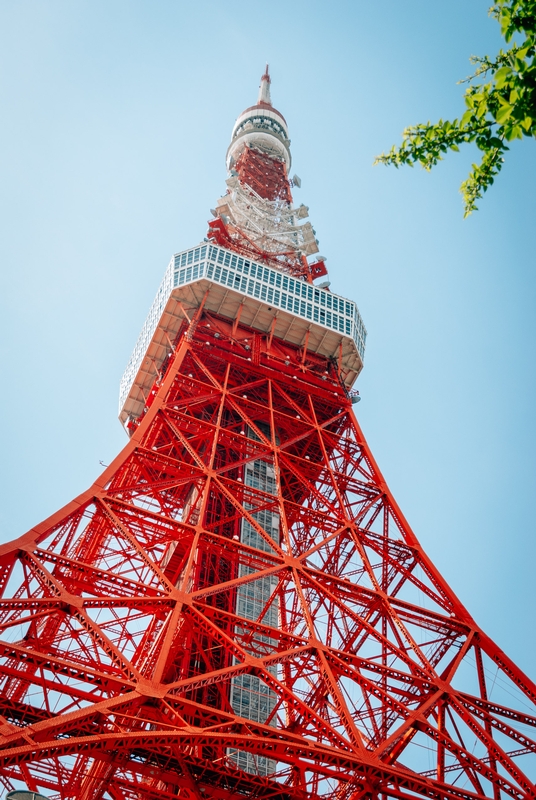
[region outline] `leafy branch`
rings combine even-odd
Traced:
[[[508,49],[499,51],[495,58],[472,56],[471,63],[477,65],[475,72],[459,83],[470,83],[464,94],[466,111],[459,119],[414,125],[404,130],[401,145],[377,157],[374,162],[395,166],[420,164],[427,171],[438,163],[449,150],[458,151],[461,144],[474,142],[483,155],[479,164],[473,164],[469,176],[459,187],[463,197],[466,217],[478,208],[476,203],[493,183],[503,164],[508,142],[525,137],[536,137],[536,0],[497,0],[489,12],[499,21],[506,44],[512,43]],[[475,83],[475,79],[490,76],[488,83]],[[511,42],[516,33],[522,36],[521,42]]]

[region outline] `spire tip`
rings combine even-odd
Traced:
[[[257,103],[260,104],[272,105],[271,101],[270,90],[271,78],[269,72],[269,65],[267,62],[266,67],[264,74],[261,77],[261,81],[259,89],[259,94],[258,98]]]

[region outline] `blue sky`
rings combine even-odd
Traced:
[[[1,238],[2,480],[0,484],[1,540],[13,539],[87,488],[126,440],[116,417],[119,380],[171,254],[203,239],[210,208],[225,188],[225,154],[235,116],[254,101],[265,61],[271,62],[273,100],[290,125],[294,169],[303,180],[295,199],[308,205],[335,292],[357,300],[369,334],[358,416],[388,482],[422,544],[480,624],[529,674],[534,672],[534,602],[535,364],[534,187],[536,180],[534,142],[514,143],[501,175],[474,215],[464,222],[458,187],[477,151],[453,154],[431,173],[372,166],[373,156],[390,147],[408,124],[461,115],[463,88],[455,83],[470,72],[469,54],[494,53],[501,43],[497,24],[486,15],[490,0],[452,0],[447,5],[420,0],[249,2],[98,0],[4,0],[0,6],[0,101],[2,108],[0,186]]]

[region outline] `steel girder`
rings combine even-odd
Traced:
[[[279,798],[283,800],[384,798],[454,800],[534,797],[536,687],[478,627],[422,549],[390,493],[362,434],[333,362],[200,310],[179,336],[128,444],[90,489],[26,535],[0,548],[0,777],[7,790],[21,783],[59,798],[130,800],[161,798]],[[238,714],[232,691],[246,676],[273,700],[261,720]],[[249,464],[270,464],[277,490],[270,492],[243,479]],[[271,589],[244,615],[238,601],[261,581]],[[239,768],[235,753],[250,753],[251,763],[273,763],[271,772]],[[275,539],[259,521],[271,513],[280,530]],[[248,545],[240,533],[246,522],[258,545]]]

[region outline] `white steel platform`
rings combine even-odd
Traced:
[[[273,329],[273,336],[302,347],[309,331],[307,350],[334,358],[339,358],[342,344],[341,375],[348,389],[352,386],[363,365],[366,331],[355,303],[276,269],[251,260],[212,243],[202,243],[196,247],[177,254],[171,260],[120,383],[119,416],[124,424],[130,416],[137,417],[142,412],[146,398],[184,318],[199,306],[206,293],[205,308],[233,320],[242,306],[240,322],[261,332],[268,333]]]

